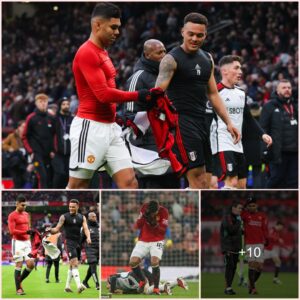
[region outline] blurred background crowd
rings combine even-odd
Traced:
[[[203,48],[212,53],[216,64],[223,55],[234,54],[242,56],[244,75],[241,86],[246,89],[250,106],[257,117],[259,117],[260,109],[270,98],[279,80],[285,78],[291,81],[293,89],[293,98],[298,99],[298,2],[261,2],[229,3],[213,2],[163,2],[159,3],[143,2],[124,2],[118,4],[123,11],[122,26],[119,38],[109,51],[110,55],[117,70],[116,86],[122,89],[133,71],[133,67],[141,54],[144,41],[151,38],[159,39],[165,44],[167,51],[181,42],[180,29],[185,15],[192,11],[200,12],[207,16],[209,21],[208,36]],[[66,97],[70,102],[70,114],[75,115],[78,103],[72,72],[72,61],[79,46],[89,37],[90,27],[90,15],[95,3],[69,3],[65,2],[47,3],[6,3],[2,4],[3,13],[2,40],[2,138],[13,132],[18,142],[15,151],[21,151],[18,159],[22,160],[24,181],[17,185],[32,187],[36,186],[32,174],[33,166],[28,167],[29,163],[22,142],[19,137],[22,133],[22,123],[35,107],[34,102],[35,94],[43,92],[49,96],[48,110],[54,117],[58,114],[61,98]],[[11,173],[11,165],[16,163],[16,159],[8,164],[8,158],[3,165],[3,177],[13,177]],[[9,152],[13,149],[5,148],[4,152]],[[216,67],[216,75],[218,78],[218,67]]]

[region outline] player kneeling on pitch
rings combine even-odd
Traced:
[[[154,293],[154,287],[153,274],[147,270],[141,268],[141,272],[145,277],[146,283],[141,291],[139,284],[139,280],[136,275],[133,271],[129,272],[116,273],[108,277],[107,282],[107,288],[110,293],[119,294],[134,294],[143,293],[149,295]],[[172,289],[177,286],[178,286],[188,291],[188,286],[183,278],[179,277],[176,281],[167,281],[163,283],[161,281],[159,284],[159,293],[165,293],[168,295],[172,295]]]
[[[130,265],[134,274],[139,281],[139,286],[142,291],[146,283],[146,279],[140,267],[141,260],[150,253],[151,259],[151,263],[154,287],[153,292],[155,294],[160,294],[159,286],[160,276],[160,270],[159,263],[162,257],[164,245],[164,239],[167,227],[168,227],[168,218],[169,214],[167,209],[159,204],[158,201],[150,201],[149,203],[145,203],[142,207],[138,218],[134,226],[135,228],[140,230],[138,241],[130,257]]]

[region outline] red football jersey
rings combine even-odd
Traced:
[[[140,214],[135,224],[135,229],[140,229],[139,240],[139,241],[148,242],[162,241],[165,238],[166,230],[168,226],[168,219],[169,215],[168,210],[164,207],[159,205],[159,209],[157,217],[157,225],[155,226],[151,226],[146,220],[143,216],[147,208],[148,204],[148,202],[141,207]]]
[[[116,71],[106,50],[100,48],[88,39],[78,50],[73,61],[73,70],[79,101],[79,105],[77,115],[79,117],[100,122],[111,123],[115,121],[116,107],[116,103],[119,103],[129,101],[136,101],[138,97],[138,92],[127,92],[116,89],[115,79],[116,75]]]
[[[268,235],[267,223],[267,219],[266,215],[262,212],[251,213],[247,211],[243,211],[241,215],[244,225],[244,234],[245,244],[264,244]]]
[[[22,241],[29,240],[30,236],[25,232],[30,229],[29,222],[29,214],[26,212],[21,212],[13,211],[15,212],[10,213],[8,217],[8,225],[9,231],[13,239]]]
[[[282,233],[278,231],[273,227],[270,232],[269,236],[268,237],[268,246],[265,247],[266,250],[272,250],[274,246],[283,246],[282,239]]]

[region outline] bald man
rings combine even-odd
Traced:
[[[124,105],[125,116],[134,122],[137,127],[135,131],[126,130],[125,136],[132,158],[133,165],[136,173],[140,188],[157,188],[161,189],[168,188],[180,188],[179,180],[172,172],[169,161],[160,159],[158,155],[154,137],[153,137],[146,111],[146,107],[137,102],[129,102]],[[154,39],[145,41],[142,55],[134,67],[134,74],[127,80],[127,90],[132,91],[143,89],[149,89],[154,87],[159,70],[159,66],[160,62],[167,52],[164,45],[161,41]]]
[[[99,260],[99,226],[96,213],[92,212],[91,211],[88,215],[87,225],[90,232],[91,242],[93,243],[89,244],[86,244],[85,248],[86,250],[87,259],[89,266],[86,276],[82,283],[86,288],[90,288],[89,283],[88,285],[88,280],[92,277],[95,283],[96,289],[99,290],[99,281],[97,273],[97,264]],[[85,240],[85,236],[83,232],[82,233],[82,242],[86,241]]]

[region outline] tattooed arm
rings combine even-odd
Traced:
[[[64,224],[65,219],[64,215],[61,215],[58,223],[55,228],[51,228],[50,231],[51,234],[55,234],[59,232]]]
[[[156,82],[155,87],[159,87],[165,90],[167,89],[171,81],[177,66],[177,64],[173,57],[169,54],[168,54],[166,55],[165,55],[160,64],[159,69],[159,73]]]

